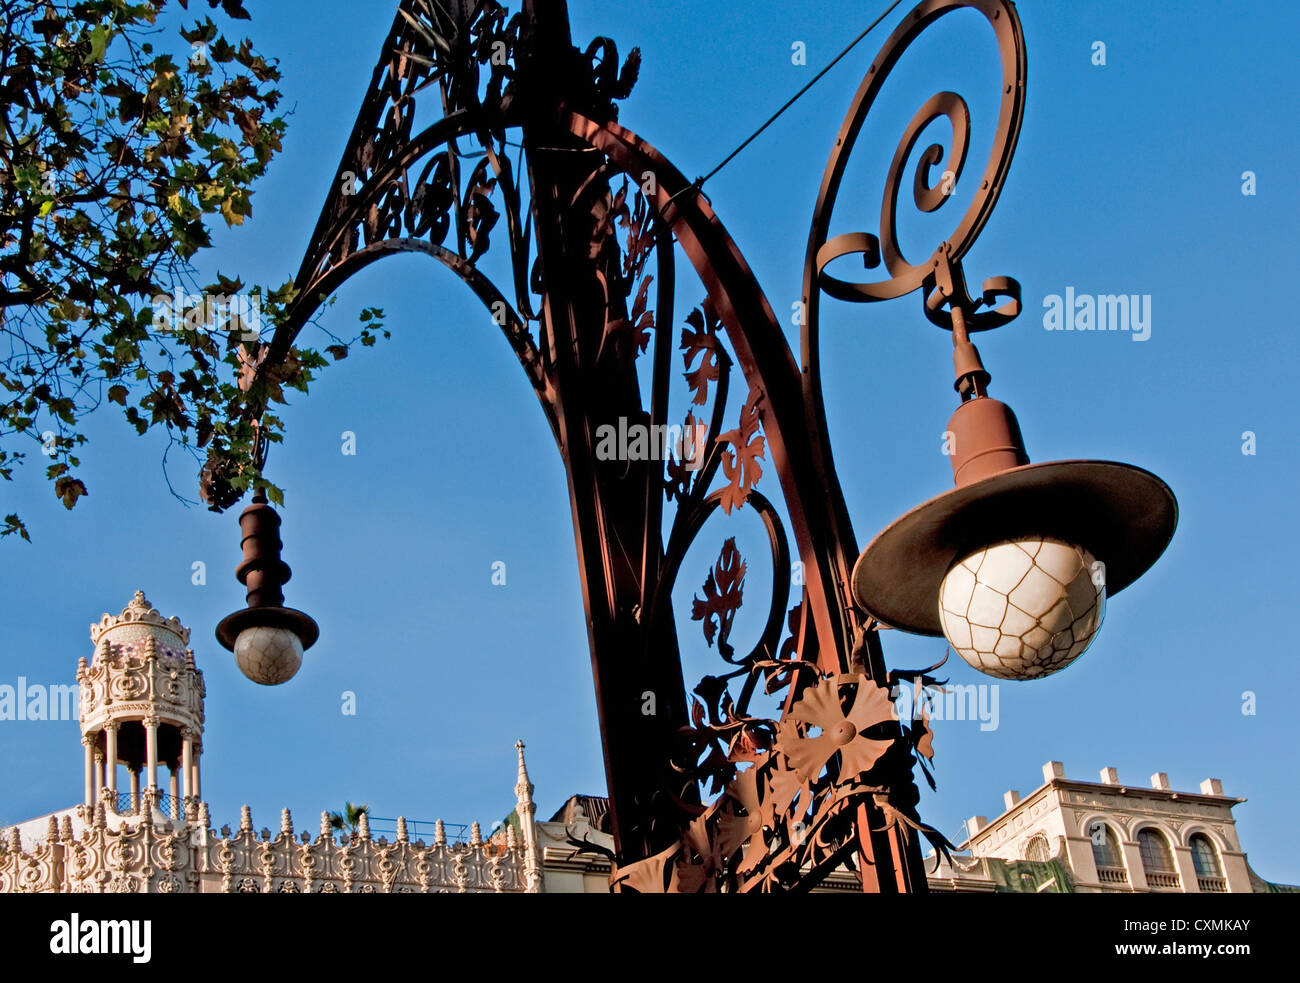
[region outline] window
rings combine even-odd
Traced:
[[[1027,847],[1025,855],[1025,860],[1036,862],[1045,862],[1049,860],[1049,847],[1046,838],[1040,834],[1034,836],[1030,841]]]
[[[1217,852],[1208,837],[1198,833],[1191,837],[1190,844],[1195,871],[1198,877],[1219,877],[1223,875]]]
[[[1122,864],[1113,835],[1107,825],[1098,821],[1090,826],[1089,831],[1095,863],[1100,868],[1121,868]]]
[[[1138,844],[1144,870],[1148,872],[1163,873],[1171,873],[1175,870],[1171,851],[1165,838],[1155,830],[1145,829],[1138,833]]]

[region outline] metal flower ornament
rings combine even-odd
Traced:
[[[804,892],[844,865],[858,871],[864,890],[895,893],[926,890],[920,840],[948,844],[917,815],[916,766],[931,785],[932,735],[921,699],[912,718],[900,721],[891,694],[902,679],[922,688],[940,685],[929,670],[886,670],[878,628],[941,634],[976,668],[1015,678],[1047,674],[1077,657],[1098,627],[1103,603],[1152,564],[1172,534],[1176,505],[1164,483],[1133,466],[1085,461],[1030,465],[1011,410],[986,395],[989,380],[969,335],[1007,323],[1020,312],[1018,284],[993,276],[973,298],[960,265],[1000,194],[1023,117],[1026,52],[1015,7],[1005,0],[927,0],[907,15],[871,65],[833,148],[812,222],[805,265],[801,367],[751,270],[702,192],[647,141],[619,124],[617,104],[637,81],[639,52],[622,61],[609,38],[574,45],[563,0],[528,0],[513,16],[494,0],[402,0],[296,281],[296,299],[272,338],[248,349],[248,420],[267,411],[258,401],[312,314],[352,273],[394,252],[420,253],[444,265],[478,296],[517,357],[565,461],[599,709],[615,845],[611,886],[619,891]],[[952,333],[960,404],[953,419],[957,488],[902,517],[859,554],[830,452],[820,381],[819,333],[821,298],[878,303],[919,291],[927,319]],[[876,96],[907,47],[934,21],[962,8],[982,12],[1001,55],[1004,79],[993,152],[981,177],[963,178],[971,123],[965,100],[950,91],[929,97],[905,131],[888,176],[878,233],[828,234],[848,159]],[[224,620],[218,634],[250,676],[268,684],[290,678],[317,633],[312,619],[283,605],[278,519],[257,499],[241,518],[249,607]],[[684,561],[718,510],[731,522],[759,522],[770,546],[772,592],[750,645],[732,641],[751,565],[728,536],[688,614],[725,665],[686,690],[672,594]],[[977,188],[954,233],[916,265],[903,258],[895,226],[905,167],[914,159],[913,202],[929,213],[950,201],[933,180],[940,165],[958,188]],[[674,432],[706,434],[701,447],[613,460],[598,451],[603,435],[640,426],[653,435]],[[885,275],[868,283],[842,279],[829,267],[849,255]],[[916,149],[923,130],[942,116],[952,123],[952,147]],[[760,692],[781,709],[775,720],[751,706]],[[793,558],[802,574],[798,596],[791,595]],[[497,256],[505,276],[488,275]]]

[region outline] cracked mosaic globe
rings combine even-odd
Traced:
[[[993,677],[1019,680],[1045,677],[1068,666],[1088,648],[1102,623],[1105,603],[1104,567],[1085,549],[1047,537],[1033,537],[998,543],[972,553],[950,568],[939,590],[939,616],[944,635],[955,650],[974,668]]]
[[[302,643],[298,635],[288,628],[263,626],[246,628],[237,637],[234,648],[237,665],[247,678],[262,685],[275,685],[285,682],[294,676],[301,666],[303,655]]]

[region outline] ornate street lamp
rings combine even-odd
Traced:
[[[442,263],[480,298],[517,356],[565,462],[601,728],[615,847],[613,887],[633,891],[802,891],[847,864],[870,892],[926,891],[920,839],[948,845],[918,814],[914,768],[928,774],[932,735],[924,714],[900,721],[890,692],[899,679],[926,675],[885,668],[879,627],[943,633],[980,669],[1039,676],[1077,656],[1100,621],[1099,561],[1112,595],[1154,563],[1174,528],[1174,500],[1161,481],[1136,468],[1093,461],[1029,465],[1011,410],[987,396],[988,377],[968,336],[1019,314],[1019,288],[1009,277],[986,280],[978,302],[968,295],[960,265],[1001,191],[1024,113],[1025,49],[1018,19],[1010,0],[926,0],[906,16],[870,67],[832,151],[811,227],[803,287],[802,371],[767,298],[704,195],[650,143],[619,124],[617,104],[637,81],[638,51],[621,64],[609,38],[574,47],[564,0],[527,0],[513,17],[495,0],[402,0],[297,277],[295,300],[270,341],[247,353],[247,422],[261,419],[256,380],[292,359],[294,338],[316,309],[355,272],[389,254],[413,251]],[[885,530],[860,558],[833,462],[820,387],[820,296],[879,302],[919,290],[929,319],[952,331],[961,404],[951,423],[957,486]],[[983,13],[998,43],[1004,72],[1000,115],[989,164],[957,229],[917,266],[903,259],[894,226],[903,171],[927,125],[945,115],[954,129],[942,190],[931,177],[945,154],[937,144],[921,152],[912,185],[917,208],[932,213],[962,187],[970,116],[960,95],[941,91],[924,104],[901,140],[886,184],[880,234],[828,232],[847,159],[880,87],[909,44],[933,21],[962,8]],[[241,517],[249,607],[223,620],[218,635],[256,681],[289,679],[318,631],[309,617],[281,606],[288,569],[279,558],[278,519],[260,495]],[[762,630],[750,649],[733,646],[730,629],[743,598],[747,562],[728,538],[690,614],[727,665],[686,691],[671,598],[683,560],[717,511],[759,520],[770,544],[773,589]],[[598,435],[635,425],[657,435],[683,416],[685,430],[707,424],[704,459],[605,459]],[[846,282],[827,267],[850,254],[889,273],[879,282]],[[510,280],[497,286],[479,264],[491,244],[506,241]],[[671,416],[672,366],[680,352],[690,397],[682,416]],[[678,256],[705,296],[680,313]],[[780,703],[779,719],[765,719],[750,703],[760,691]],[[740,420],[724,426],[732,384],[743,381]],[[780,506],[755,486],[767,470],[777,475]],[[797,556],[802,586],[791,597],[791,560]],[[636,364],[650,359],[647,401]],[[1009,620],[1011,603],[1034,625]]]
[[[1003,187],[1022,124],[1027,67],[1022,30],[1012,4],[995,1],[927,0],[906,16],[871,67],[846,117],[825,175],[813,223],[805,279],[805,301],[815,312],[821,292],[851,302],[879,302],[921,289],[927,319],[952,333],[957,392],[962,400],[944,432],[957,487],[907,513],[881,532],[853,565],[853,595],[859,606],[882,625],[925,635],[943,635],[971,666],[990,675],[1014,680],[1041,677],[1060,670],[1082,654],[1100,628],[1105,601],[1138,578],[1156,561],[1171,539],[1178,516],[1174,494],[1160,478],[1130,465],[1101,461],[1064,461],[1030,465],[1016,417],[1007,405],[988,396],[990,377],[969,334],[1003,326],[1020,314],[1020,285],[1010,277],[989,278],[977,300],[969,294],[961,261],[983,227]],[[910,121],[891,163],[882,203],[880,236],[856,232],[825,238],[844,170],[867,115],[892,68],[909,45],[937,19],[961,7],[982,12],[997,38],[1003,74],[998,125],[988,163],[971,203],[950,237],[940,242],[928,260],[913,266],[903,255],[897,236],[897,211],[904,170],[927,126],[944,116],[954,133],[947,161],[937,143],[921,153],[913,178],[913,199],[920,212],[934,212],[947,203],[966,162],[971,117],[963,97],[947,90],[933,95]],[[836,259],[860,255],[867,270],[886,265],[887,280],[845,282],[827,269]],[[805,352],[816,350],[815,327],[804,335]],[[810,395],[819,405],[820,386]]]
[[[274,685],[286,682],[296,674],[301,665],[304,651],[314,644],[320,634],[316,622],[302,611],[284,607],[283,585],[290,579],[291,569],[281,558],[280,517],[269,505],[264,488],[258,486],[251,503],[239,516],[243,559],[235,571],[239,582],[247,587],[246,607],[229,615],[218,624],[216,634],[220,644],[234,653],[237,665],[246,677],[259,684]],[[267,449],[259,427],[252,458],[259,472],[265,466]]]
[[[963,399],[946,430],[956,487],[908,512],[879,533],[858,559],[853,572],[853,594],[862,608],[883,624],[924,635],[943,635],[966,662],[983,673],[1006,679],[1042,678],[1069,665],[1091,644],[1101,624],[1105,601],[1144,574],[1168,545],[1178,519],[1173,492],[1159,478],[1140,468],[1115,462],[1083,460],[1030,464],[1016,417],[1009,407],[987,395],[988,376],[966,329],[972,305],[963,296],[951,308],[958,391]]]

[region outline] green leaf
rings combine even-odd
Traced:
[[[11,535],[16,534],[29,543],[31,542],[30,536],[26,527],[17,514],[9,514],[4,517],[5,524],[4,528],[0,529],[0,538]]]
[[[244,216],[236,211],[236,199],[228,197],[222,201],[221,208],[221,213],[228,226],[236,226],[243,224]]]
[[[99,62],[103,57],[111,35],[110,28],[106,25],[98,25],[91,31],[91,48],[87,61],[92,64]]]

